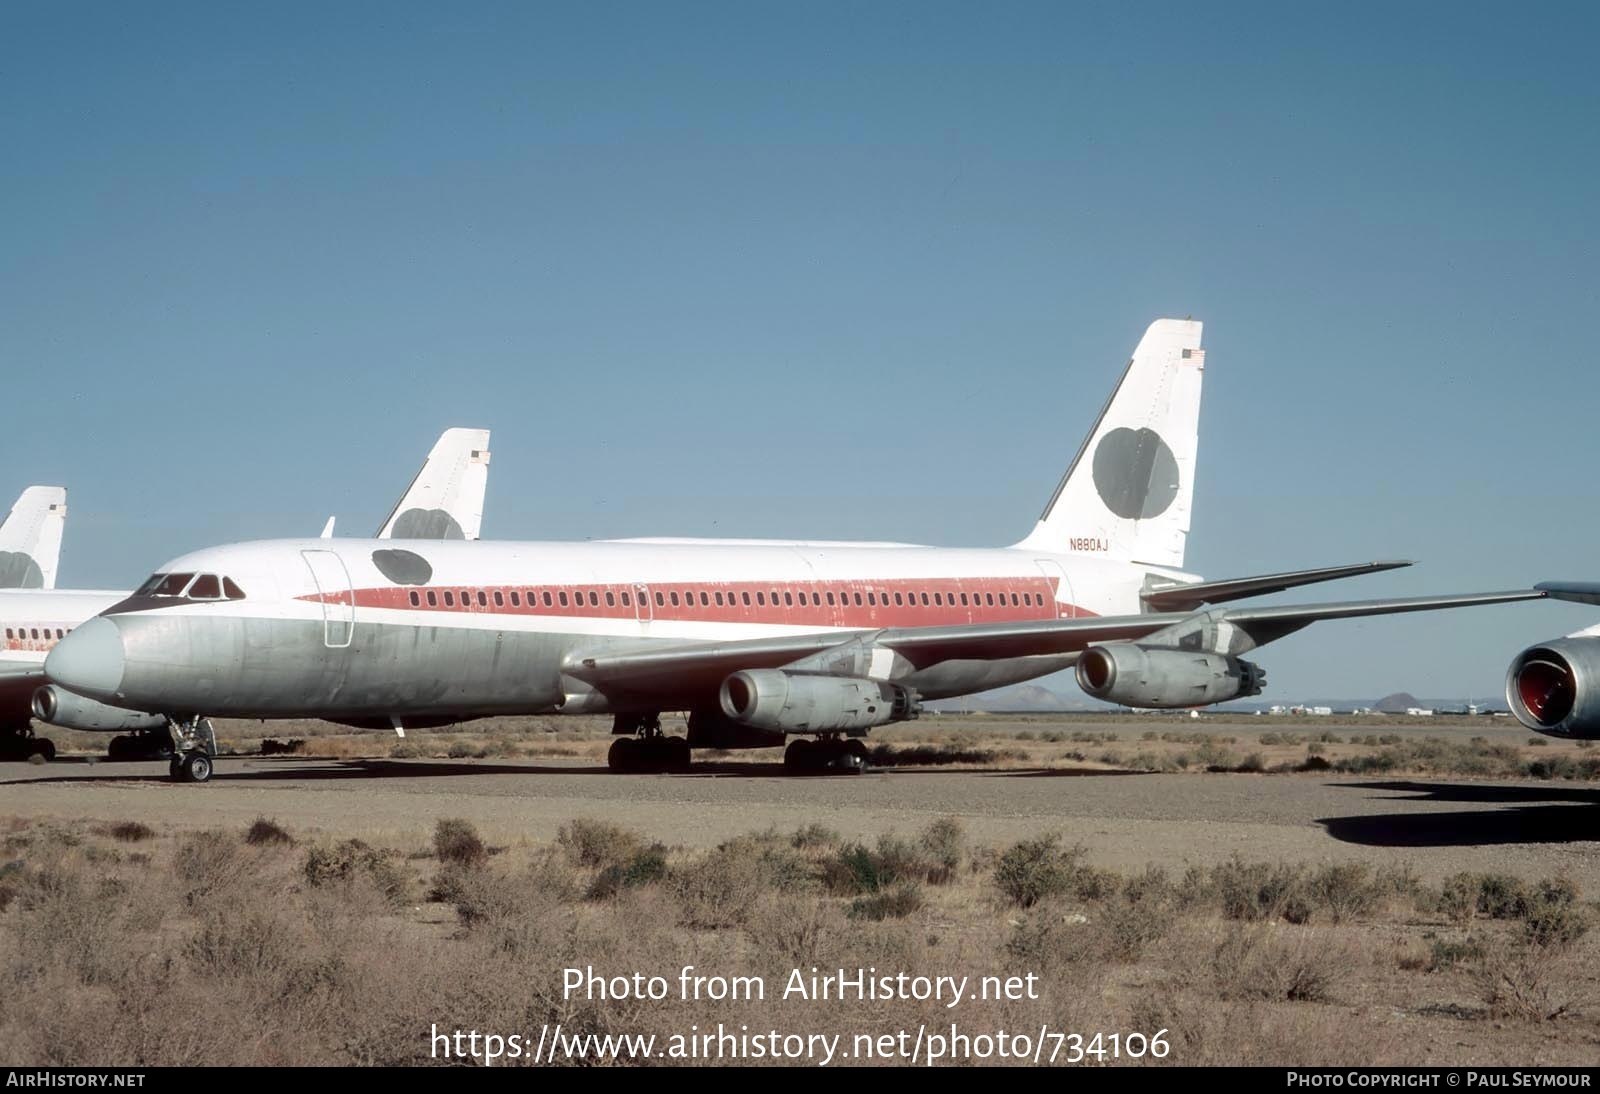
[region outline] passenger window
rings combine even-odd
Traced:
[[[1019,601],[1018,594],[1014,592],[1011,595],[1011,600],[1012,606],[1019,606]]]
[[[227,599],[232,600],[241,600],[246,598],[244,591],[230,578],[224,577],[222,582],[224,593]]]
[[[188,594],[191,598],[209,600],[222,599],[220,580],[214,574],[203,574],[196,578],[189,590]]]
[[[715,593],[714,599],[717,606],[723,606],[723,593],[719,591]]]
[[[589,593],[589,604],[592,606],[598,606],[599,600],[597,592],[591,590]]]
[[[862,602],[862,594],[859,592],[854,592],[854,602],[856,606],[861,606]]]
[[[709,596],[707,592],[701,591],[699,595],[701,606],[709,606],[710,602]]]
[[[621,602],[624,607],[631,607],[632,605],[630,593],[628,591],[624,591],[621,595]]]
[[[961,606],[968,606],[968,594],[963,591],[960,595],[960,602]]]
[[[488,601],[487,594],[481,590],[477,594],[477,599],[479,607],[487,607]]]
[[[545,590],[542,595],[544,606],[548,607],[552,607],[552,595],[549,590]]]
[[[750,606],[751,602],[751,597],[749,591],[744,591],[742,594],[742,603],[746,606]]]
[[[810,593],[813,606],[817,606],[821,604],[821,597],[819,593],[814,590]]]
[[[445,590],[443,594],[444,604],[447,607],[454,607],[454,593],[450,590]]]
[[[520,596],[519,591],[513,590],[510,594],[510,599],[512,607],[520,607]]]
[[[412,607],[420,607],[420,596],[418,592],[412,589],[409,593],[409,600]]]
[[[615,595],[612,591],[608,590],[605,595],[607,607],[616,607]]]
[[[929,596],[927,592],[922,592],[920,595],[921,602],[923,606],[927,606],[929,603]]]
[[[37,640],[39,637],[39,632],[37,628],[31,629],[31,635],[33,639]]]
[[[833,606],[835,602],[834,594],[831,590],[826,593],[826,601],[829,606]]]
[[[659,590],[654,593],[656,605],[659,606],[665,606],[665,603],[663,595]]]
[[[793,600],[792,593],[786,589],[783,594],[784,598],[784,604],[787,606],[793,606]]]
[[[675,607],[679,606],[680,601],[678,592],[674,590],[670,594],[670,599],[671,605]]]
[[[559,592],[559,603],[561,607],[568,607],[568,594],[565,590]]]
[[[876,606],[876,595],[874,591],[869,591],[866,595],[869,606]]]
[[[427,602],[430,607],[437,607],[437,597],[435,591],[429,590],[426,594]]]
[[[756,598],[758,605],[765,606],[766,602],[765,593],[759,590],[756,594]]]
[[[901,593],[897,591],[894,594],[894,602],[896,606],[902,606],[903,602]]]

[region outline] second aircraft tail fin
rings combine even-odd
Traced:
[[[482,429],[454,428],[444,431],[404,495],[379,530],[376,538],[450,540],[479,538],[490,458],[488,447],[490,431]]]
[[[61,487],[30,486],[20,495],[0,529],[0,588],[54,588],[66,514],[66,489]]]

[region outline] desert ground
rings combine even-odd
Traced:
[[[317,724],[219,724],[224,755],[206,786],[172,784],[163,765],[103,762],[104,739],[60,734],[58,762],[0,767],[0,1059],[31,1064],[244,1063],[463,1063],[438,1054],[430,1029],[659,1036],[658,1048],[581,1049],[554,1062],[672,1062],[668,1039],[721,1024],[842,1037],[842,1062],[905,1062],[861,1053],[855,1036],[944,1029],[1166,1034],[1168,1055],[1086,1057],[1092,1063],[1419,1064],[1591,1064],[1600,1048],[1600,752],[1533,737],[1502,718],[1317,718],[963,715],[928,718],[872,736],[874,764],[866,775],[786,775],[776,753],[703,754],[689,773],[612,775],[603,766],[609,728],[603,719],[509,719],[398,738]],[[567,967],[675,976],[682,966],[780,984],[794,968],[899,970],[921,975],[1036,975],[1037,998],[942,1005],[904,1000],[837,1003],[573,999],[560,990]]]

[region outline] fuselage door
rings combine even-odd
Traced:
[[[1063,568],[1055,560],[1037,559],[1036,564],[1053,588],[1054,604],[1057,618],[1073,618],[1079,614],[1074,601],[1070,582]]]
[[[310,571],[321,599],[325,631],[325,645],[330,648],[346,648],[351,642],[355,618],[352,584],[345,566],[336,552],[325,550],[303,550],[302,555]]]

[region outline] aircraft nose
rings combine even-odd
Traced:
[[[120,630],[111,620],[101,617],[89,620],[75,629],[51,650],[45,661],[45,672],[51,681],[73,692],[96,699],[114,699],[122,685],[125,667],[124,649]]]

